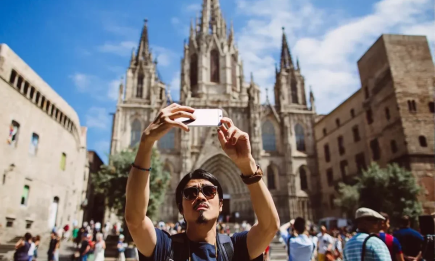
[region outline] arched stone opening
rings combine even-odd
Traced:
[[[231,221],[234,221],[235,213],[239,212],[239,217],[237,221],[253,219],[252,205],[249,203],[249,208],[241,208],[241,203],[249,201],[249,194],[246,185],[242,181],[240,177],[240,171],[237,167],[226,155],[219,154],[210,158],[203,163],[200,168],[212,173],[219,181],[222,187],[224,196],[223,209],[221,215],[225,217],[230,214]]]

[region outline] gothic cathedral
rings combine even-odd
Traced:
[[[255,83],[252,74],[250,82],[245,82],[243,67],[235,41],[233,26],[228,29],[217,0],[203,0],[202,12],[199,20],[191,24],[189,41],[184,45],[184,56],[181,63],[180,96],[178,103],[196,108],[221,108],[225,116],[231,118],[238,127],[250,135],[253,156],[262,167],[265,174],[264,179],[274,199],[280,218],[283,223],[300,215],[309,220],[318,217],[318,199],[314,198],[318,189],[318,177],[313,129],[315,116],[314,97],[310,91],[310,106],[307,105],[304,78],[301,74],[298,61],[294,65],[285,34],[283,31],[280,67],[276,69],[276,79],[274,89],[275,105],[270,104],[268,98],[265,104],[260,104],[260,88]],[[157,145],[166,169],[172,175],[165,201],[160,210],[161,219],[167,221],[176,221],[178,217],[178,210],[175,204],[174,192],[179,180],[191,170],[202,168],[214,174],[222,183],[224,194],[224,206],[222,215],[234,217],[237,212],[240,220],[254,221],[254,214],[246,186],[242,183],[238,169],[221,150],[215,128],[204,128],[192,128],[188,134],[177,129],[170,131]],[[145,20],[137,52],[133,52],[126,75],[125,86],[121,82],[116,112],[114,116],[111,145],[111,154],[135,145],[140,139],[141,132],[154,118],[158,111],[172,101],[164,83],[160,79],[156,69],[157,63],[153,58],[149,48],[148,26]]]

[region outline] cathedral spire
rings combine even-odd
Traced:
[[[297,56],[296,64],[297,62],[297,70],[300,70],[299,60]]]
[[[292,58],[290,53],[290,49],[288,45],[285,32],[285,28],[283,26],[282,28],[283,32],[282,39],[281,61],[281,69],[285,68],[285,69],[289,68],[293,68],[293,63]]]
[[[191,20],[190,31],[190,38],[194,38],[196,33],[195,27],[193,19]]]
[[[133,46],[131,54],[130,66],[133,66],[134,65],[135,57],[135,49]]]
[[[233,20],[231,20],[231,24],[229,37],[229,41],[231,44],[234,40],[234,31]]]
[[[148,27],[147,23],[148,21],[146,18],[144,21],[144,24],[141,36],[139,46],[136,57],[136,62],[139,62],[137,61],[142,60],[147,61],[149,57],[150,52],[149,47],[148,31]]]
[[[203,0],[201,16],[200,31],[204,35],[209,33],[210,29],[212,30],[212,33],[219,34],[220,34],[220,30],[223,25],[221,20],[223,20],[220,7],[219,0]]]

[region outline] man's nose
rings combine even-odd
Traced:
[[[202,191],[200,191],[197,198],[198,200],[205,201],[206,199],[206,198]]]

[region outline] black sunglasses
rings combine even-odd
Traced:
[[[184,198],[187,200],[193,200],[197,198],[200,192],[208,199],[213,199],[217,193],[217,186],[207,185],[200,187],[193,187],[185,188],[182,193]]]

